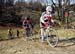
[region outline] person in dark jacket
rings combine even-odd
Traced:
[[[19,29],[18,28],[16,32],[18,33],[16,34],[19,39]]]
[[[11,28],[9,28],[8,31],[8,38],[11,39],[13,38],[13,32]]]

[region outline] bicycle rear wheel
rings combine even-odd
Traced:
[[[32,34],[32,30],[26,30],[28,31],[24,31],[23,34],[23,38],[29,38],[30,37],[31,39]]]
[[[47,41],[49,45],[49,46],[53,47],[57,46],[58,40],[58,34],[56,30],[54,29],[50,29],[48,34]]]
[[[41,42],[41,30],[39,30],[38,33],[38,37]]]

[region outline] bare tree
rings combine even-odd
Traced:
[[[71,7],[70,9],[71,5],[71,3],[70,5],[71,1],[75,4],[75,1],[74,3],[75,0],[62,0],[57,0],[58,4],[58,6],[55,2],[54,4],[54,0],[50,0],[52,1],[52,5],[54,5],[58,13],[59,20],[63,23],[64,21],[67,25],[68,28],[68,24],[69,14],[69,10],[71,10]],[[67,17],[65,19],[64,13],[65,15],[65,11],[67,13]],[[74,5],[73,7],[75,7]]]

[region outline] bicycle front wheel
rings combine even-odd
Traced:
[[[50,29],[49,32],[47,39],[47,41],[49,45],[49,46],[53,47],[57,46],[58,40],[58,34],[56,30],[54,29]]]

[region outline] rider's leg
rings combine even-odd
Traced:
[[[26,35],[25,31],[25,27],[23,27],[23,36],[25,39],[25,33]]]
[[[45,33],[45,37],[47,37],[49,34],[49,28],[48,26]]]
[[[41,41],[44,42],[44,30],[45,29],[41,28]]]
[[[26,41],[29,39],[29,33],[27,32],[30,32],[26,29],[25,33]]]
[[[27,38],[27,34],[28,32],[26,27],[24,27],[24,38]]]
[[[30,28],[28,28],[27,31],[27,37],[30,37]]]

